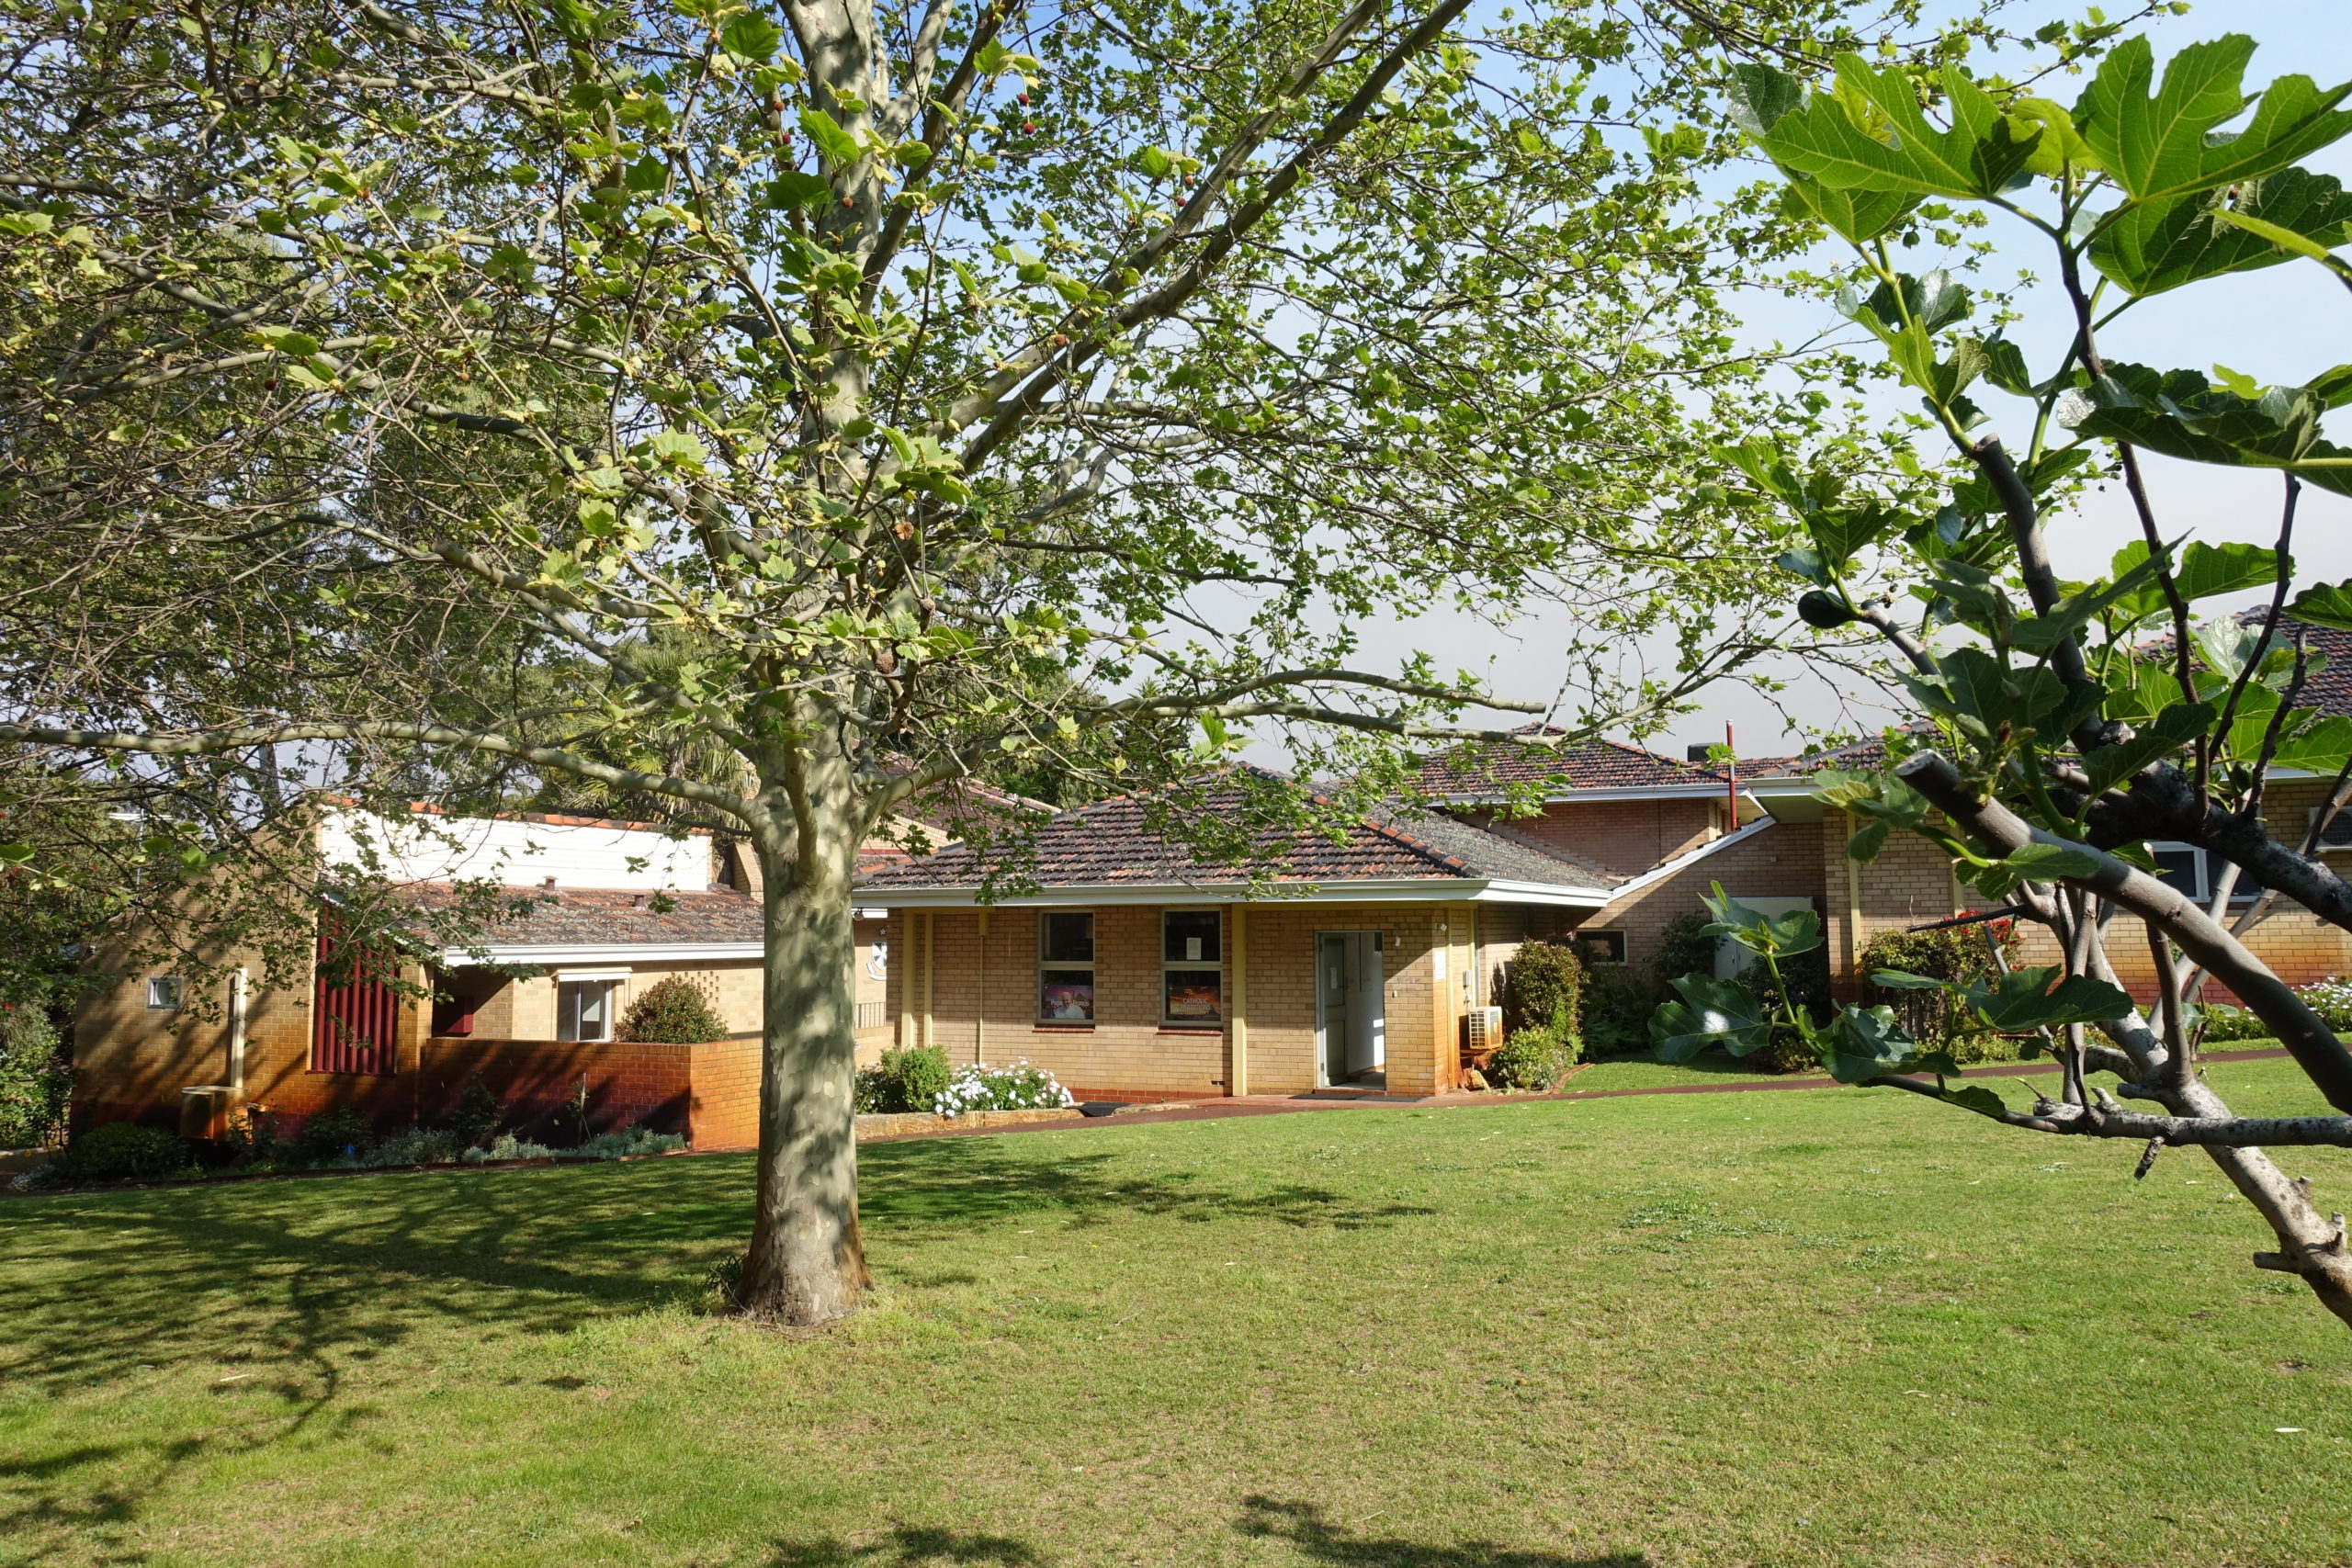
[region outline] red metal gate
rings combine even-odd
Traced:
[[[313,1038],[310,1071],[320,1073],[389,1076],[395,1071],[397,1034],[401,998],[390,984],[391,955],[364,952],[353,954],[342,984],[330,984],[331,961],[340,953],[332,918],[322,918],[313,1003]]]

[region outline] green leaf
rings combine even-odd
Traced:
[[[1955,1089],[1947,1089],[1942,1097],[1949,1102],[1959,1105],[1983,1115],[1998,1119],[2007,1109],[1996,1092],[1980,1086],[1970,1086]]]
[[[2036,841],[2021,847],[2006,857],[2002,863],[2018,879],[2031,882],[2052,882],[2068,878],[2086,877],[2098,870],[2098,858],[2088,850],[2070,845]]]
[[[779,209],[802,208],[815,209],[828,206],[832,198],[831,187],[829,182],[819,175],[797,170],[786,170],[769,184],[768,196],[771,202]]]
[[[2089,752],[2083,764],[2095,793],[2103,791],[2135,773],[2151,762],[2173,753],[2210,728],[2218,715],[2211,704],[2173,704],[2156,712],[2151,725],[2136,726],[2132,739]]]
[[[1812,909],[1798,909],[1770,916],[1726,895],[1719,882],[1702,899],[1716,919],[1705,930],[1712,934],[1728,935],[1740,945],[1761,955],[1782,957],[1807,952],[1822,944],[1819,916]]]
[[[1772,1024],[1755,995],[1745,985],[1692,973],[1669,982],[1683,1000],[1664,1004],[1652,1014],[1647,1026],[1657,1058],[1668,1063],[1688,1060],[1708,1047],[1719,1043],[1732,1055],[1742,1055],[1769,1043]]]
[[[2311,485],[2352,495],[2352,453],[2320,437],[2320,421],[2338,386],[2333,370],[2314,387],[2270,389],[2250,400],[2191,370],[2156,371],[2146,367],[2109,362],[2108,375],[2065,395],[2057,408],[2061,423],[2085,434],[2138,446],[2187,460],[2222,466],[2291,468]],[[2305,467],[2306,460],[2324,458],[2338,466]]]
[[[2153,560],[2143,560],[2114,581],[2071,595],[2053,606],[2048,615],[2017,622],[2009,630],[2010,642],[2020,649],[2039,655],[2047,654],[2110,606],[2132,600],[2143,587],[2154,584],[2155,568]]]
[[[2202,541],[2191,541],[2183,552],[2174,582],[2184,598],[2189,601],[2271,584],[2277,579],[2277,558],[2273,548],[2246,543],[2207,544]]]
[[[1914,1059],[1917,1044],[1896,1024],[1891,1007],[1882,1005],[1864,1010],[1850,1005],[1843,1008],[1823,1036],[1826,1050],[1825,1065],[1838,1082],[1851,1084],[1896,1072]]]
[[[2312,625],[2352,632],[2352,580],[2342,583],[2317,585],[2302,590],[2285,607],[2288,615]]]
[[[2136,296],[2150,296],[2210,277],[2282,264],[2297,254],[2324,259],[2330,248],[2352,237],[2352,198],[2335,177],[2290,167],[2257,181],[2154,202],[2128,204],[2097,232],[2088,253],[2098,271]]]
[[[811,106],[802,107],[798,114],[798,122],[828,163],[835,166],[846,166],[856,164],[863,154],[857,140],[842,128],[824,110]]]
[[[1783,199],[1800,215],[1812,217],[1853,243],[1861,244],[1892,230],[1917,206],[1921,197],[1899,192],[1841,189],[1800,175],[1789,174]]]
[[[2352,755],[2352,719],[2338,715],[2323,717],[2282,739],[2273,757],[2273,766],[2330,775],[2342,767],[2346,755]],[[2260,740],[2254,741],[2254,755],[2259,756]]]
[[[1951,982],[1902,971],[1880,969],[1872,971],[1869,977],[1871,984],[1885,988],[1922,990],[1954,988]]]
[[[1944,73],[1952,129],[1942,131],[1929,123],[1920,110],[1912,79],[1900,69],[1875,71],[1858,55],[1849,53],[1839,58],[1832,91],[1813,94],[1803,107],[1783,114],[1760,139],[1768,154],[1784,170],[1812,176],[1827,186],[1919,197],[1987,197],[1999,192],[2021,171],[2043,137],[2030,122],[2005,118],[1984,91],[1956,72]]]
[[[751,12],[731,18],[722,28],[719,40],[729,52],[748,61],[765,62],[774,56],[783,39],[783,33],[777,25],[768,17],[756,12]]]
[[[706,462],[707,453],[698,438],[693,433],[673,429],[666,429],[651,437],[647,448],[658,461],[665,465],[697,469]]]
[[[1140,150],[1136,156],[1136,166],[1148,177],[1156,180],[1168,177],[1175,169],[1174,156],[1167,150],[1155,145]]]
[[[2130,996],[2113,986],[2079,975],[2052,984],[2062,972],[2058,964],[2019,967],[1988,981],[1982,979],[1971,982],[1962,997],[1969,1007],[1990,1029],[2008,1032],[2098,1021],[2122,1016],[2132,1006]]]
[[[1743,62],[1733,66],[1731,84],[1727,91],[1728,111],[1733,120],[1751,135],[1761,139],[1770,134],[1781,118],[1803,105],[1804,88],[1799,78],[1764,62]]]
[[[298,358],[307,358],[321,352],[321,344],[314,336],[292,330],[263,327],[254,329],[254,335],[277,352]]]
[[[1828,571],[1841,571],[1860,550],[1894,531],[1904,520],[1873,502],[1858,509],[1824,508],[1806,516],[1805,527],[1815,542],[1821,565]]]
[[[2051,99],[2024,96],[2010,102],[2007,111],[2013,119],[2037,127],[2043,134],[2026,162],[2027,171],[2044,177],[2058,178],[2067,168],[2092,173],[2101,168],[2098,154],[2077,131],[2071,111]]]
[[[2150,92],[2154,78],[2152,43],[2143,33],[2127,39],[2109,53],[2075,109],[2075,124],[2106,169],[2132,197],[2154,202],[2275,174],[2352,130],[2352,115],[2335,108],[2352,90],[2350,83],[2322,93],[2306,75],[2280,76],[2263,93],[2245,129],[2231,135],[2221,129],[2245,110],[2242,74],[2256,47],[2253,39],[2239,34],[2185,47],[2167,62],[2161,85]]]

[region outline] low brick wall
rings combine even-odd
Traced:
[[[425,1124],[445,1121],[454,1112],[469,1084],[478,1080],[502,1101],[506,1123],[527,1135],[551,1129],[585,1082],[589,1125],[599,1133],[628,1123],[686,1136],[696,1148],[740,1147],[756,1144],[760,1042],[730,1040],[701,1044],[435,1038],[425,1042],[420,1053],[415,1118]]]
[[[953,1117],[923,1112],[859,1114],[854,1119],[857,1141],[1045,1122],[1082,1119],[1082,1113],[1073,1109],[1039,1109],[964,1112]]]

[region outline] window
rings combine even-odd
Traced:
[[[1578,956],[1585,964],[1594,965],[1623,965],[1626,961],[1626,936],[1623,931],[1600,930],[1588,931],[1580,931],[1574,933],[1574,944]]]
[[[1094,918],[1091,912],[1043,912],[1039,918],[1038,1021],[1048,1023],[1090,1024],[1095,1020]]]
[[[603,1042],[613,1038],[614,994],[618,982],[610,979],[560,980],[558,986],[558,1038],[565,1041]]]
[[[2211,858],[2198,846],[2174,841],[2151,841],[2145,846],[2154,863],[2157,878],[2196,902],[2203,903],[2211,900],[2215,878],[2228,863]],[[2232,888],[2231,902],[2250,902],[2263,891],[2263,886],[2253,873],[2240,867]]]
[[[1162,1022],[1179,1025],[1222,1025],[1221,915],[1218,910],[1163,910]]]
[[[155,1010],[174,1010],[183,1006],[183,980],[175,976],[153,976],[147,980],[145,1007]]]

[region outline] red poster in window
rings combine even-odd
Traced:
[[[311,1072],[386,1076],[394,1073],[400,999],[390,984],[392,960],[388,954],[363,953],[351,955],[346,971],[334,962],[343,953],[332,917],[322,917],[313,999],[313,1035]]]

